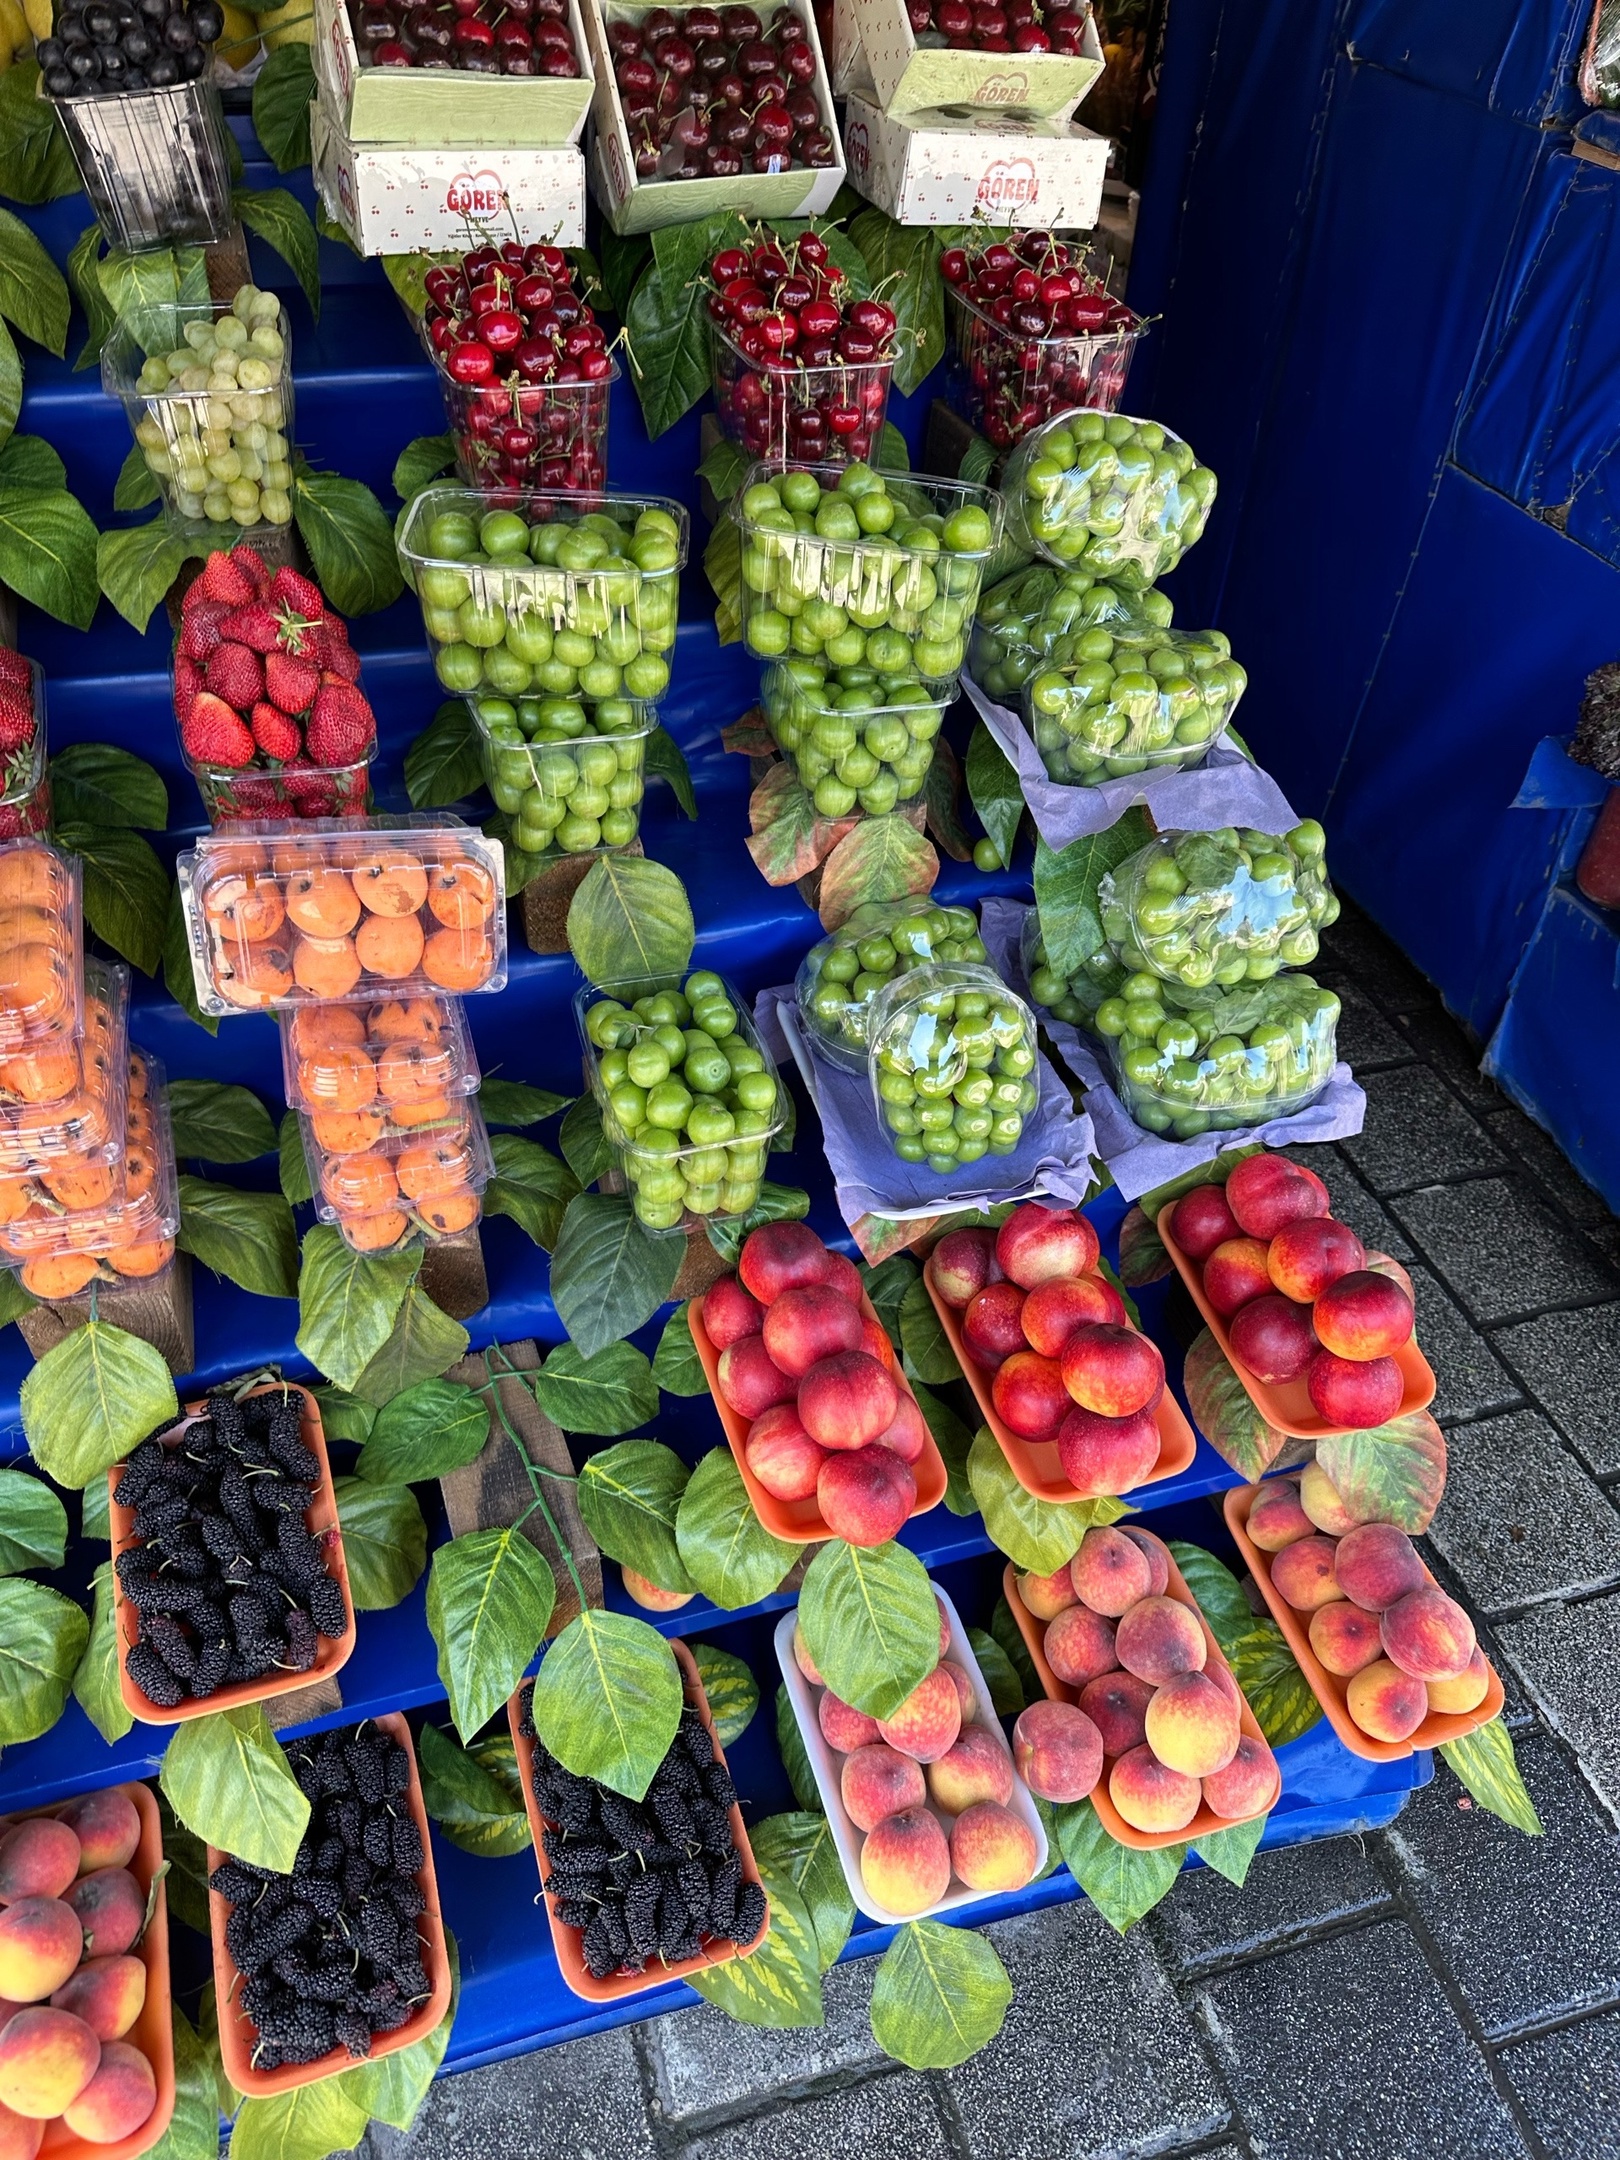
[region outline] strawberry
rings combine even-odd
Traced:
[[[278,780],[272,776],[258,779],[248,779],[234,783],[231,792],[233,800],[231,813],[239,817],[274,817],[284,810]]]
[[[205,674],[206,687],[234,707],[239,714],[246,714],[265,694],[263,666],[258,654],[240,643],[221,643],[208,661]]]
[[[223,698],[203,690],[195,698],[188,717],[182,725],[182,742],[188,756],[200,764],[239,769],[251,763],[255,753],[254,739],[247,725]]]
[[[174,662],[174,702],[177,717],[183,724],[189,714],[192,704],[202,685],[202,669],[197,663],[182,654]]]
[[[360,672],[360,662],[349,643],[345,626],[339,620],[329,617],[312,627],[306,635],[305,656],[317,658],[323,670],[337,675],[346,682],[357,683]]]
[[[31,687],[31,665],[24,656],[11,648],[0,646],[0,684]]]
[[[342,676],[324,672],[306,726],[306,745],[311,759],[319,766],[331,768],[354,763],[367,754],[376,738],[373,710],[362,694]]]
[[[302,747],[302,737],[297,722],[273,704],[261,701],[252,708],[251,731],[259,750],[267,757],[283,763],[297,755]]]
[[[331,774],[314,770],[306,760],[288,769],[283,778],[286,794],[300,816],[318,816],[330,814],[337,806],[337,785]]]
[[[30,692],[0,683],[0,756],[6,756],[32,743],[37,728]]]
[[[270,573],[263,560],[255,550],[245,545],[239,545],[231,551],[230,561],[249,579],[253,593],[246,597],[263,596],[267,590],[270,582]]]
[[[321,616],[325,608],[324,597],[316,583],[290,567],[281,567],[272,577],[267,596],[269,604],[284,608],[299,616],[313,620]]]
[[[187,590],[182,603],[183,613],[204,600],[220,601],[233,608],[244,604],[253,598],[256,589],[253,581],[233,556],[241,550],[229,555],[220,550],[210,554],[200,572]]]
[[[286,714],[301,714],[309,707],[319,686],[320,670],[312,661],[286,652],[272,651],[265,658],[266,693],[270,701]]]
[[[282,627],[275,611],[265,602],[255,601],[226,615],[219,626],[224,639],[244,645],[262,655],[277,648]]]
[[[204,663],[221,642],[221,623],[233,612],[224,603],[205,600],[183,611],[178,649],[187,659]]]

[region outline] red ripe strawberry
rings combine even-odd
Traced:
[[[221,642],[221,623],[234,612],[222,602],[205,600],[183,611],[177,650],[188,659],[204,663]]]
[[[284,811],[278,779],[273,777],[246,779],[232,784],[232,814],[241,817],[273,817]]]
[[[260,702],[253,707],[251,718],[251,731],[260,751],[266,756],[283,764],[298,754],[302,746],[301,732],[296,721],[272,703]]]
[[[336,618],[326,618],[307,633],[305,651],[306,657],[317,657],[322,668],[352,684],[359,680],[360,662],[348,640],[345,626]],[[314,641],[315,653],[310,654],[309,639]]]
[[[202,691],[195,698],[189,715],[182,725],[182,741],[188,756],[200,764],[239,769],[251,763],[255,753],[254,739],[247,725],[224,699],[208,691]]]
[[[235,642],[221,644],[208,661],[205,676],[206,688],[224,699],[241,714],[246,714],[265,694],[263,666],[258,654],[244,645]]]
[[[300,714],[307,710],[319,687],[320,670],[311,660],[281,651],[271,651],[265,658],[266,696],[285,714]]]
[[[376,737],[373,710],[362,694],[340,675],[324,673],[306,725],[306,746],[311,759],[321,767],[335,767],[354,763],[369,751]]]
[[[7,756],[33,742],[36,729],[36,721],[30,691],[10,684],[0,684],[0,756]]]
[[[12,648],[0,646],[0,684],[31,688],[31,668],[27,659]]]
[[[204,600],[220,601],[233,608],[244,604],[254,597],[256,587],[244,567],[234,559],[236,554],[252,552],[239,550],[229,555],[222,551],[213,551],[188,589],[182,602],[183,613]]]
[[[248,578],[254,591],[248,597],[263,596],[268,589],[270,581],[270,573],[263,560],[255,550],[245,545],[239,545],[231,551],[231,561]]]
[[[337,784],[329,773],[315,771],[306,764],[289,769],[283,777],[286,794],[300,816],[319,816],[329,814],[338,807]]]
[[[184,724],[196,696],[202,687],[203,675],[200,665],[181,654],[176,660],[174,666],[174,701],[177,718]]]
[[[271,605],[284,608],[299,616],[312,620],[318,619],[325,610],[324,597],[316,583],[290,567],[282,567],[276,571],[270,582],[267,598]]]
[[[281,625],[274,610],[265,602],[255,601],[226,615],[219,626],[224,639],[244,645],[261,654],[266,654],[277,648],[280,639]]]

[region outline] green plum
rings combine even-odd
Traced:
[[[987,1153],[1007,1156],[1016,1150],[1026,1121],[1038,1103],[1034,1015],[986,965],[957,961],[931,961],[895,976],[876,996],[868,1023],[868,1075],[879,1119],[896,1154],[945,1175]]]
[[[1131,590],[1145,590],[1170,571],[1203,532],[1216,491],[1215,473],[1197,462],[1189,445],[1158,423],[1094,411],[1070,411],[1033,430],[1013,450],[1001,479],[1011,535],[1022,547],[1063,569],[1080,568]]]

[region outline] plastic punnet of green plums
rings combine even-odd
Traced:
[[[1078,410],[1057,417],[1022,440],[1009,459],[1002,483],[1013,538],[1059,567],[1081,567],[1130,589],[1146,588],[1168,573],[1202,534],[1216,491],[1215,473],[1197,461],[1189,445],[1157,422]]]
[[[1116,995],[1130,970],[1119,963],[1106,943],[1088,958],[1075,977],[1063,977],[1050,964],[1040,926],[1038,913],[1033,907],[1026,913],[1021,933],[1021,956],[1024,975],[1034,1001],[1058,1020],[1077,1026],[1089,1024],[1103,1000]]]
[[[673,508],[639,498],[593,498],[583,511],[563,497],[431,487],[414,501],[400,548],[414,581],[441,686],[473,702],[532,697],[657,702],[669,685],[685,535]]]
[[[1208,1131],[1246,1128],[1307,1107],[1327,1085],[1334,1071],[1339,998],[1303,974],[1284,974],[1231,991],[1188,992],[1144,971],[1127,976],[1118,993],[1100,1004],[1090,1024],[1108,1045],[1119,1094],[1135,1123],[1150,1131],[1187,1139]]]
[[[800,965],[794,986],[799,1017],[830,1061],[848,1072],[867,1070],[868,1024],[878,995],[913,970],[930,963],[984,964],[987,953],[971,908],[939,906],[922,899],[863,903],[838,930],[814,945]]]
[[[1023,715],[1050,778],[1066,785],[1089,785],[1154,768],[1185,767],[1199,762],[1223,734],[1247,682],[1245,671],[1231,658],[1228,641],[1220,631],[1182,632],[1133,621],[1115,621],[1085,630],[1074,640],[1076,657],[1067,667],[1043,666],[1021,689]]]
[[[589,706],[580,699],[523,697],[515,700],[484,698],[474,705],[486,781],[498,808],[512,818],[511,839],[526,852],[578,854],[600,848],[623,848],[637,837],[645,783],[646,743],[658,724],[654,708],[628,699],[605,699]]]
[[[593,1088],[603,1108],[604,1132],[619,1150],[634,1212],[649,1230],[675,1230],[688,1214],[707,1217],[742,1215],[756,1204],[772,1137],[783,1125],[779,1080],[738,995],[717,973],[697,971],[679,989],[649,993],[630,1002],[592,994],[581,999],[582,1028],[594,1055]]]
[[[761,699],[772,734],[823,816],[881,815],[918,796],[927,779],[946,704],[913,678],[885,679],[863,664],[828,672],[820,662],[798,657],[764,670]]]
[[[963,963],[926,964],[896,978],[874,999],[868,1025],[868,1073],[877,1113],[896,1156],[946,1176],[989,1155],[1011,1155],[1039,1098],[1035,1019],[1027,1006],[986,966]]]
[[[1001,507],[992,492],[963,484],[881,475],[862,462],[839,469],[755,466],[732,504],[741,533],[742,629],[747,647],[765,661],[797,657],[821,660],[829,671],[866,664],[882,680],[952,683],[961,670],[986,563],[1000,538]]]
[[[979,687],[996,700],[1012,704],[1023,685],[1044,665],[1063,667],[1075,662],[1078,637],[1097,624],[1126,619],[1168,629],[1174,612],[1168,597],[1156,591],[1133,592],[1095,577],[1085,569],[1060,570],[1048,565],[1034,565],[1001,580],[982,597],[971,636],[968,670]]]
[[[288,439],[290,380],[285,318],[276,295],[247,284],[237,291],[227,312],[215,320],[206,310],[188,311],[181,341],[173,350],[146,358],[125,397],[145,408],[132,429],[149,471],[160,481],[177,516],[219,524],[288,526],[292,517],[292,449]]]
[[[1106,873],[1099,886],[1100,915],[1112,950],[1129,970],[1150,972],[1194,991],[1265,980],[1284,968],[1308,965],[1318,953],[1318,931],[1338,918],[1339,905],[1324,872],[1325,834],[1316,820],[1305,820],[1283,836],[1236,828],[1180,834],[1154,841]]]

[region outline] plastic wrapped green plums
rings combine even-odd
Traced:
[[[865,903],[840,928],[813,946],[799,967],[795,984],[797,1011],[819,1049],[831,1062],[850,1072],[866,1071],[869,1020],[878,995],[906,974],[930,962],[984,963],[987,954],[971,908],[938,906],[924,900]]]
[[[945,1177],[989,1154],[1009,1155],[1018,1147],[1026,1120],[1038,1103],[1036,1028],[1031,1010],[987,967],[963,963],[931,963],[896,978],[875,998],[869,1022],[868,1075],[878,1116],[896,1155]]]
[[[1157,422],[1079,410],[1059,416],[1023,439],[1009,459],[1002,481],[1013,539],[1059,567],[1078,566],[1130,589],[1148,588],[1169,572],[1202,534],[1217,489],[1214,472],[1198,463],[1189,445]]]
[[[1307,819],[1282,836],[1235,828],[1166,836],[1124,860],[1101,879],[1099,898],[1103,926],[1115,954],[1128,969],[1145,970],[1194,991],[1267,979],[1283,968],[1307,965],[1317,956],[1319,931],[1337,919],[1340,907],[1324,872],[1325,836],[1319,823]]]
[[[1149,1131],[1187,1139],[1207,1131],[1246,1128],[1307,1107],[1327,1086],[1335,1066],[1339,998],[1303,974],[1284,974],[1228,992],[1188,992],[1149,973],[1134,973],[1098,1007],[1089,1025],[1106,1042],[1120,1098],[1136,1123]]]

